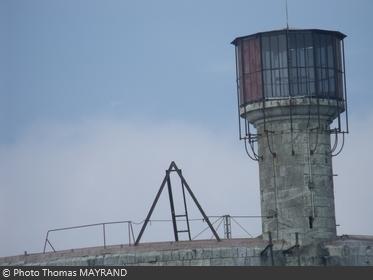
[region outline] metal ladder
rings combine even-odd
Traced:
[[[174,231],[175,241],[179,241],[179,233],[188,233],[188,236],[189,240],[192,240],[191,237],[189,221],[187,207],[185,193],[185,188],[184,183],[181,176],[182,176],[182,171],[177,169],[176,165],[172,165],[167,171],[166,169],[167,184],[170,202],[172,219]],[[172,190],[170,175],[171,172],[180,172],[180,178],[182,191],[184,208],[184,214],[176,214],[175,212],[174,201],[173,197]],[[179,230],[177,221],[181,222],[176,218],[185,218],[186,225],[186,229]]]

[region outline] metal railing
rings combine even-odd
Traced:
[[[55,252],[57,251],[49,238],[51,233],[56,232],[73,230],[87,228],[98,227],[102,227],[102,244],[105,249],[107,247],[106,232],[107,231],[106,226],[116,224],[126,224],[128,233],[128,246],[134,245],[136,240],[133,228],[133,225],[139,225],[144,224],[145,220],[139,222],[135,222],[128,220],[124,220],[126,221],[121,221],[98,223],[76,226],[60,228],[52,229],[47,231],[44,244],[43,253],[47,252],[47,245]],[[264,216],[240,216],[222,215],[220,216],[208,216],[209,219],[213,219],[211,223],[217,232],[223,224],[224,234],[224,238],[229,239],[232,237],[231,228],[228,229],[228,226],[231,227],[231,224],[235,224],[239,228],[240,228],[245,235],[250,238],[253,238],[253,235],[243,226],[237,220],[241,219],[262,218]],[[153,219],[148,221],[151,223],[155,223],[160,222],[170,223],[173,221],[170,219]],[[210,228],[207,226],[193,237],[192,240],[195,240]],[[201,218],[196,218],[194,219],[189,219],[190,222],[197,221],[205,222],[205,219]],[[214,237],[212,235],[211,239]],[[225,233],[229,232],[229,234]]]
[[[44,245],[43,253],[47,252],[46,251],[47,245],[49,245],[53,251],[54,252],[56,252],[55,248],[54,248],[49,239],[49,234],[52,232],[63,231],[77,229],[93,227],[102,227],[103,239],[103,247],[106,248],[106,227],[107,225],[120,224],[127,224],[128,232],[128,245],[132,245],[132,241],[134,242],[135,239],[133,230],[132,221],[114,221],[116,222],[111,222],[99,223],[76,226],[61,228],[52,229],[47,231],[45,240]]]

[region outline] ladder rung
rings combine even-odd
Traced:
[[[185,232],[190,232],[187,230],[180,230],[176,232],[180,233]]]
[[[186,217],[188,215],[184,214],[182,215],[175,215],[175,217]]]

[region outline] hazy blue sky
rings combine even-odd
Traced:
[[[237,138],[237,123],[234,48],[230,43],[235,37],[285,27],[285,2],[278,0],[197,0],[182,1],[104,0],[0,0],[0,225],[0,255],[19,254],[24,250],[41,251],[43,236],[48,228],[120,219],[143,219],[169,162],[176,159],[194,185],[197,195],[210,214],[259,214],[259,203],[257,166],[246,158],[242,145]],[[371,170],[373,154],[369,148],[373,134],[372,92],[373,38],[373,1],[367,0],[288,0],[290,28],[316,28],[337,30],[346,33],[345,46],[351,134],[347,138],[346,151],[335,160],[337,220],[340,224],[339,233],[373,234]],[[260,233],[260,222],[255,220],[253,234]]]

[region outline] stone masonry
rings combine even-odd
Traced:
[[[223,240],[219,242],[212,240],[148,243],[141,244],[137,246],[110,246],[106,248],[100,247],[34,254],[0,258],[0,265],[35,266],[45,265],[52,266],[141,266],[263,266],[311,266],[334,266],[338,265],[373,266],[373,236],[342,236],[333,241],[328,241],[317,244],[290,248],[288,244],[281,242],[273,242],[273,263],[267,242],[260,238]],[[267,246],[267,250],[263,251]]]
[[[336,229],[334,199],[332,162],[329,125],[343,108],[338,106],[337,101],[325,100],[315,100],[308,98],[295,98],[291,99],[261,102],[248,105],[241,114],[247,118],[256,127],[258,135],[258,147],[261,203],[262,225],[263,237],[268,240],[268,232],[271,232],[273,240],[284,240],[295,245],[297,233],[299,244],[306,245],[319,241],[336,238]]]

